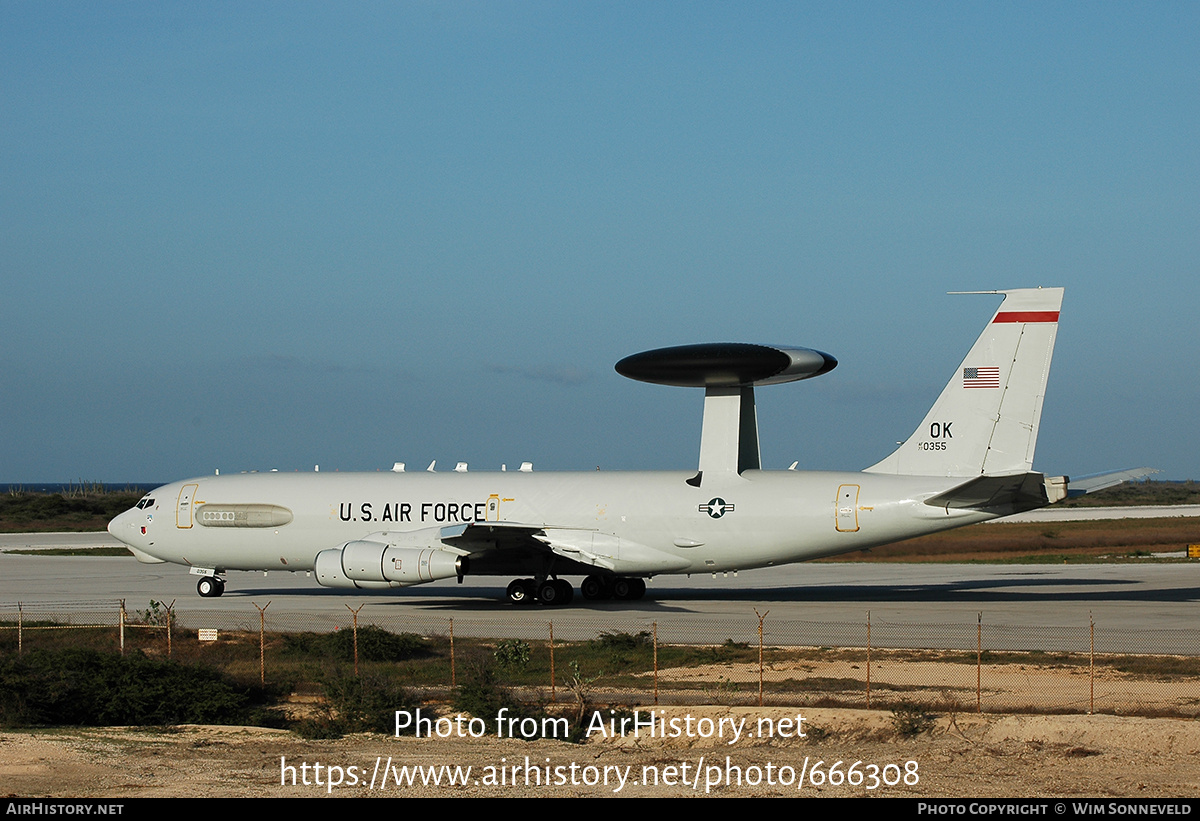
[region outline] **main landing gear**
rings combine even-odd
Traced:
[[[585,599],[592,600],[600,600],[613,599],[625,601],[641,600],[646,592],[646,584],[644,579],[637,577],[610,577],[594,575],[585,578],[581,585],[581,592]]]
[[[564,606],[570,603],[574,596],[573,586],[567,580],[556,580],[546,579],[540,581],[530,578],[513,580],[509,585],[506,592],[506,597],[511,603],[520,605],[532,603],[538,601],[548,606]]]
[[[528,578],[512,580],[506,591],[506,598],[513,604],[524,605],[537,601],[547,606],[564,606],[570,603],[574,596],[573,586],[567,581],[560,579],[547,579],[539,580]],[[637,577],[612,577],[592,575],[585,578],[581,584],[580,591],[586,600],[602,600],[611,599],[631,601],[642,599],[646,590],[645,580]]]
[[[217,577],[208,576],[204,576],[197,582],[197,591],[201,597],[219,597],[225,592],[225,581]]]

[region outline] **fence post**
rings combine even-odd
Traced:
[[[867,635],[866,648],[867,652],[866,671],[866,692],[867,708],[870,709],[871,703],[871,623],[870,612],[868,609],[867,614]]]
[[[125,599],[119,599],[119,640],[120,652],[123,657],[125,653],[125,630],[126,618]]]
[[[654,704],[657,705],[659,697],[658,690],[658,657],[657,622],[652,623],[653,633],[653,677],[654,699]]]
[[[555,665],[554,648],[553,622],[548,622],[549,632],[550,673],[551,685],[551,693],[550,702],[555,704],[556,700]]]
[[[359,666],[357,636],[357,618],[358,614],[365,605],[364,603],[357,609],[350,608],[350,605],[344,605],[352,614],[352,634],[353,652],[355,676],[359,677]]]
[[[21,602],[18,602],[18,654],[19,656],[23,655],[23,607]]]
[[[174,605],[176,600],[172,600],[171,604],[167,606],[167,623],[166,628],[167,634],[168,654],[168,658],[172,657],[172,626],[174,619]]]
[[[977,714],[981,714],[981,654],[982,650],[981,631],[981,626],[982,614],[980,610],[977,615]]]
[[[763,623],[765,618],[769,613],[769,610],[760,615],[755,608],[755,612],[758,617],[759,660],[759,690],[758,705],[761,709],[763,705],[764,678],[763,663]]]
[[[456,676],[455,653],[454,640],[453,617],[449,621],[450,660],[451,685],[452,689],[456,687]]]
[[[1089,667],[1089,687],[1090,691],[1089,702],[1089,715],[1094,714],[1094,619],[1092,614],[1089,610],[1090,634]]]
[[[265,686],[265,611],[271,602],[270,601],[260,609],[256,603],[252,603],[260,613],[260,683]]]

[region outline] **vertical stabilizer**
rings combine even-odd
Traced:
[[[890,456],[865,470],[869,472],[935,476],[965,476],[1031,471],[1038,429],[1057,329],[1063,288],[1041,288],[967,293],[1004,294],[1004,300],[917,430]]]

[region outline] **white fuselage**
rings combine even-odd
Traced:
[[[623,564],[622,573],[637,575],[731,571],[791,563],[848,552],[993,518],[992,514],[924,505],[923,501],[959,483],[962,479],[831,472],[753,471],[706,480],[699,488],[686,483],[692,474],[682,472],[572,473],[506,471],[481,473],[259,473],[204,477],[164,485],[150,494],[154,504],[122,513],[110,524],[109,531],[146,558],[221,570],[312,570],[318,552],[383,532],[419,531],[466,523],[505,522],[591,532],[650,549],[655,560]]]

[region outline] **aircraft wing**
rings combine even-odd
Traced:
[[[543,531],[544,526],[527,524],[504,522],[476,522],[444,526],[439,529],[439,538],[445,548],[464,554],[474,553],[486,550],[522,547],[527,547],[538,544],[533,537]]]
[[[688,560],[629,540],[594,530],[507,522],[476,522],[447,526],[440,529],[440,539],[447,549],[466,554],[495,549],[523,547],[545,550],[576,562],[620,573],[657,573],[683,569],[689,565]]]

